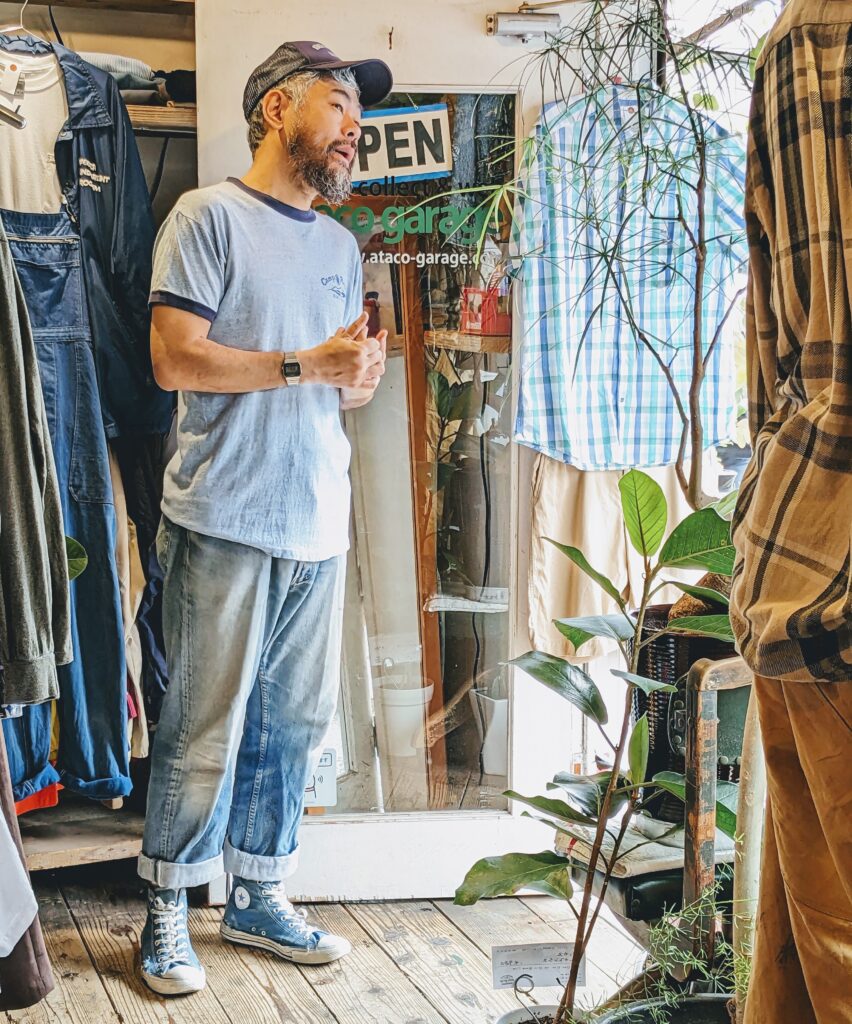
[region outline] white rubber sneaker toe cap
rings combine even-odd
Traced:
[[[343,937],[327,933],[323,935],[316,948],[317,952],[322,956],[326,956],[331,960],[335,960],[350,954],[352,949],[350,942]]]
[[[169,970],[168,975],[155,975],[142,971],[142,976],[146,984],[155,992],[161,995],[174,996],[190,994],[202,990],[206,984],[206,974],[203,967],[194,967],[190,965],[178,965]]]

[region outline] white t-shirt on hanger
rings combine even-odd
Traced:
[[[0,101],[5,107],[14,109],[20,106],[20,114],[26,118],[27,125],[20,130],[0,119],[0,208],[29,213],[57,213],[61,209],[62,195],[55,164],[55,147],[58,135],[68,118],[68,109],[63,75],[56,56],[52,54],[35,56],[0,52],[0,82],[11,82],[6,72],[14,66],[24,84],[24,93],[14,96],[0,89]]]
[[[0,958],[10,955],[17,943],[33,921],[38,911],[38,905],[5,818],[0,813]]]

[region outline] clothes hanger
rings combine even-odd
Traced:
[[[24,0],[19,13],[19,19],[18,23],[0,27],[0,34],[10,34],[14,32],[21,32],[28,33],[29,31],[24,24],[24,15],[30,0]]]
[[[17,129],[23,129],[27,123],[26,118],[20,114],[20,106],[14,109],[6,106],[4,102],[0,100],[0,121],[8,124]],[[0,27],[0,34],[8,35],[19,32],[29,34],[29,30],[24,26],[24,15],[30,0],[24,0],[20,10],[18,23]]]

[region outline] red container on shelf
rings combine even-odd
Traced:
[[[509,293],[501,291],[498,287],[480,288],[465,287],[462,291],[462,303],[460,328],[463,333],[503,336],[511,335],[512,324]]]

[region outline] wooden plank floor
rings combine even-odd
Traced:
[[[189,998],[165,1000],[150,992],[138,979],[139,936],[144,919],[143,891],[133,872],[133,861],[39,873],[34,880],[57,987],[38,1007],[2,1015],[0,1024],[354,1024],[492,1024],[504,1011],[518,1007],[513,994],[491,990],[490,952],[492,945],[571,939],[571,910],[543,897],[489,901],[472,908],[460,908],[445,900],[349,904],[314,904],[309,907],[311,918],[324,927],[346,936],[353,944],[353,953],[342,961],[323,967],[302,967],[282,962],[270,955],[223,943],[217,932],[222,910],[203,907],[191,908],[191,929],[196,950],[207,969],[208,988]],[[593,1006],[632,978],[641,966],[643,953],[611,917],[603,918],[589,958],[583,1004]],[[552,1002],[557,994],[553,989],[535,993],[538,1003]]]

